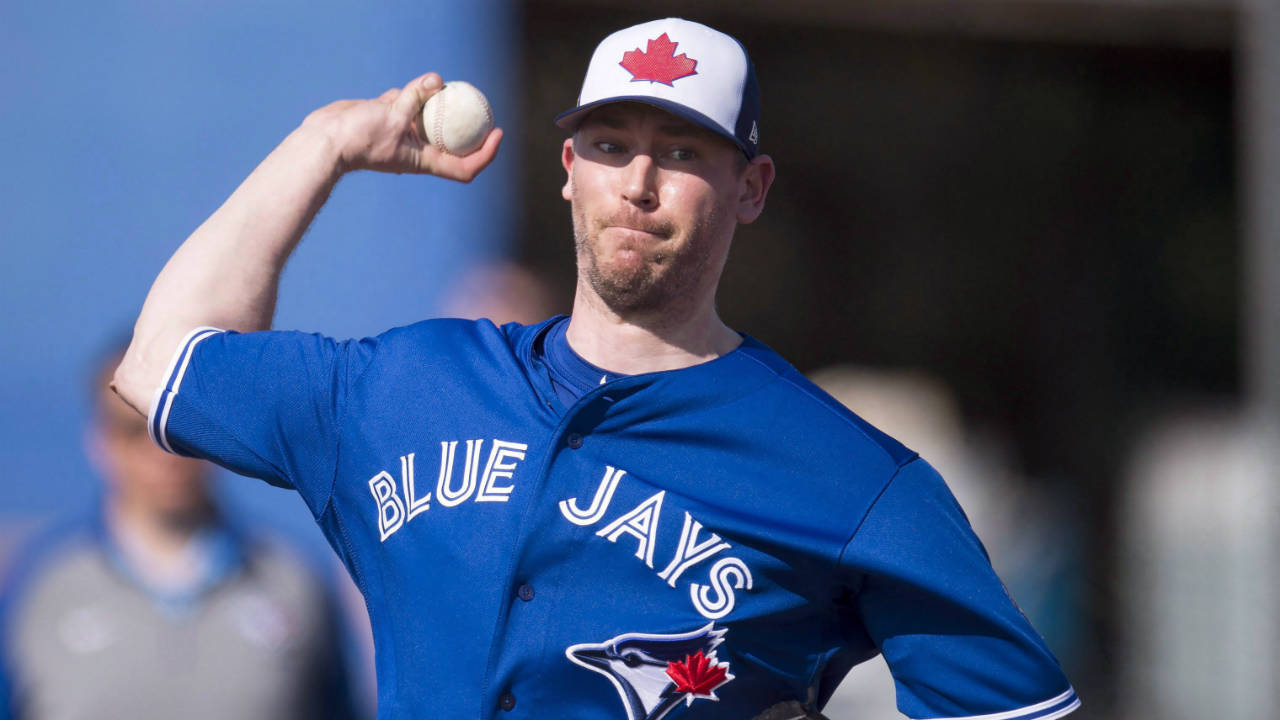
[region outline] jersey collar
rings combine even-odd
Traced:
[[[574,407],[604,399],[613,406],[608,414],[613,422],[633,423],[705,410],[711,407],[732,402],[766,385],[790,369],[789,365],[765,345],[747,334],[739,333],[743,340],[737,348],[717,358],[685,368],[618,377],[593,388],[582,396]],[[556,323],[568,316],[558,315],[536,325],[517,327],[514,342],[516,354],[545,407],[562,410],[572,410],[562,406],[552,385],[544,361],[539,358],[547,334]]]

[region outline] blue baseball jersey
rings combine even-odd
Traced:
[[[380,718],[452,717],[653,720],[660,718],[750,718],[778,702],[798,700],[820,708],[851,666],[883,652],[895,677],[900,709],[911,718],[1049,719],[1070,713],[1079,703],[1054,657],[1008,596],[959,506],[933,467],[819,390],[767,347],[747,336],[736,350],[709,362],[678,370],[611,378],[567,404],[552,381],[543,344],[559,317],[535,326],[496,326],[488,321],[430,320],[367,339],[341,342],[306,333],[195,331],[183,342],[153,403],[148,427],[165,450],[202,457],[300,493],[365,596],[375,638]]]

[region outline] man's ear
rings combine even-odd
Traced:
[[[761,154],[750,161],[742,173],[739,182],[739,191],[737,219],[740,224],[747,224],[752,222],[762,213],[768,192],[775,177],[775,166],[770,156]]]
[[[566,173],[566,181],[562,189],[562,197],[567,201],[572,200],[572,167],[575,157],[573,145],[573,137],[569,137],[563,142],[561,161]]]

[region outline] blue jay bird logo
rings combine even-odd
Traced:
[[[713,622],[697,630],[681,634],[624,633],[601,643],[576,644],[566,649],[568,659],[578,665],[606,676],[615,686],[626,708],[628,720],[658,720],[664,717],[682,701],[688,706],[696,699],[719,700],[714,690],[735,678],[728,670],[729,663],[717,661],[716,649],[724,640],[727,630],[714,628]]]

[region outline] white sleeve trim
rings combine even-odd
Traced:
[[[197,327],[189,333],[178,346],[163,377],[161,385],[155,391],[149,411],[147,423],[148,432],[153,442],[167,452],[177,454],[168,441],[166,430],[169,414],[173,401],[177,394],[191,358],[192,351],[199,342],[213,335],[223,332],[220,328],[206,327]]]
[[[945,718],[933,718],[929,720],[1052,720],[1066,716],[1080,707],[1081,703],[1072,687],[1063,693],[1046,701],[1014,710],[1000,713],[970,716]]]

